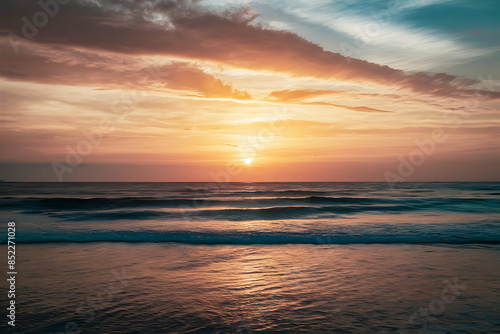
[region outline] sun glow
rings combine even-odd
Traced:
[[[251,158],[246,158],[245,160],[244,158],[244,162],[246,165],[250,165],[252,163],[253,159]]]

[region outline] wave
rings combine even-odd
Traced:
[[[202,211],[206,208],[220,207],[219,211],[231,214],[239,212],[227,210],[254,210],[262,212],[283,212],[287,210],[291,213],[297,213],[297,207],[301,207],[306,212],[352,213],[366,211],[401,211],[428,210],[432,209],[465,212],[499,211],[500,205],[500,199],[493,198],[393,198],[309,196],[305,197],[241,198],[173,198],[141,197],[125,197],[111,198],[105,197],[83,198],[62,197],[48,198],[27,198],[23,199],[8,197],[0,198],[1,205],[0,210],[21,210],[27,213],[48,213],[54,211],[60,212],[94,210],[120,210],[145,208],[146,209],[171,209],[194,210]],[[155,212],[146,214],[156,216]],[[136,216],[136,212],[129,214]],[[238,211],[244,214],[249,212]],[[126,210],[122,215],[127,215]]]
[[[3,208],[12,208],[29,206],[44,209],[64,209],[69,210],[92,209],[102,209],[136,207],[160,207],[171,208],[189,206],[195,207],[212,206],[252,204],[256,205],[261,204],[291,203],[294,202],[314,204],[320,204],[324,203],[335,204],[372,204],[392,202],[388,199],[350,197],[336,197],[314,196],[306,197],[292,197],[225,199],[196,197],[188,198],[164,198],[142,197],[99,198],[74,198],[70,197],[52,198],[37,198],[17,199],[12,197],[6,198],[0,198],[3,203]]]
[[[227,221],[277,220],[293,219],[340,218],[344,216],[366,213],[375,214],[402,214],[424,210],[433,210],[429,205],[422,204],[418,205],[347,205],[325,206],[282,206],[255,208],[228,208],[204,209],[180,208],[176,210],[154,209],[142,209],[126,210],[122,209],[89,211],[83,210],[60,210],[56,211],[48,210],[31,210],[21,211],[25,214],[45,215],[50,217],[67,221],[103,221],[126,220],[167,220],[202,221],[208,220]],[[474,207],[466,206],[448,207],[438,206],[439,211],[451,211],[465,213],[482,213],[487,210],[483,207]],[[490,213],[499,209],[488,208]]]
[[[316,204],[324,203],[337,204],[371,204],[392,202],[394,200],[386,199],[355,197],[337,197],[315,196],[309,196],[305,197],[284,197],[262,198],[246,198],[222,199],[206,197],[172,198],[143,197],[91,198],[58,197],[54,198],[30,198],[20,199],[12,197],[8,197],[0,198],[4,208],[26,207],[27,204],[33,207],[52,209],[103,209],[119,207],[121,208],[132,207],[168,207],[191,206],[196,207],[207,206],[234,205],[246,203],[249,204],[257,204],[261,203],[266,204],[296,202]]]
[[[40,233],[23,233],[16,238],[16,242],[29,244],[40,243],[76,243],[99,242],[174,243],[181,243],[207,245],[226,244],[240,245],[259,244],[315,244],[319,245],[368,244],[456,244],[500,244],[500,239],[496,236],[488,234],[466,237],[462,234],[453,234],[445,233],[429,235],[423,234],[390,234],[377,233],[360,235],[356,234],[323,234],[279,232],[230,232],[226,233],[177,231],[129,231],[95,232],[86,231],[81,233],[67,232],[61,232],[48,234]],[[7,240],[1,239],[0,243],[5,244]]]
[[[355,213],[370,212],[401,213],[418,210],[418,208],[411,206],[396,205],[392,206],[352,206],[321,206],[317,207],[309,206],[283,206],[260,208],[228,208],[212,210],[184,210],[172,211],[150,210],[127,210],[105,211],[58,211],[58,212],[39,210],[33,210],[23,211],[23,213],[30,214],[42,214],[69,221],[117,220],[125,219],[136,220],[161,219],[198,221],[199,220],[217,220],[240,221],[263,220],[317,218],[335,217],[337,215],[357,214]]]

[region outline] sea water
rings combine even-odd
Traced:
[[[17,254],[16,331],[20,333],[420,333],[495,333],[500,329],[500,183],[404,183],[392,188],[382,183],[5,183],[0,185],[0,201],[5,232],[1,234],[0,242],[7,243],[7,221],[15,221]],[[0,327],[8,326],[5,318]]]

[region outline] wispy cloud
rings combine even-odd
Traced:
[[[339,91],[317,90],[285,90],[281,91],[272,91],[268,98],[271,100],[276,101],[287,103],[296,103],[304,105],[311,105],[333,107],[338,108],[342,108],[354,111],[365,112],[390,112],[390,111],[378,109],[370,107],[364,106],[349,106],[319,101],[306,101],[307,99],[316,97],[320,96],[336,94],[340,94],[344,93]]]

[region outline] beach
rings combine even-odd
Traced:
[[[70,327],[75,334],[79,329],[83,333],[411,333],[494,333],[498,328],[498,304],[500,280],[500,260],[497,247],[451,247],[420,245],[277,245],[240,246],[228,245],[209,246],[197,245],[133,243],[97,243],[89,244],[26,245],[22,247],[18,324],[24,333],[61,333]],[[450,286],[450,290],[442,298],[442,292]]]

